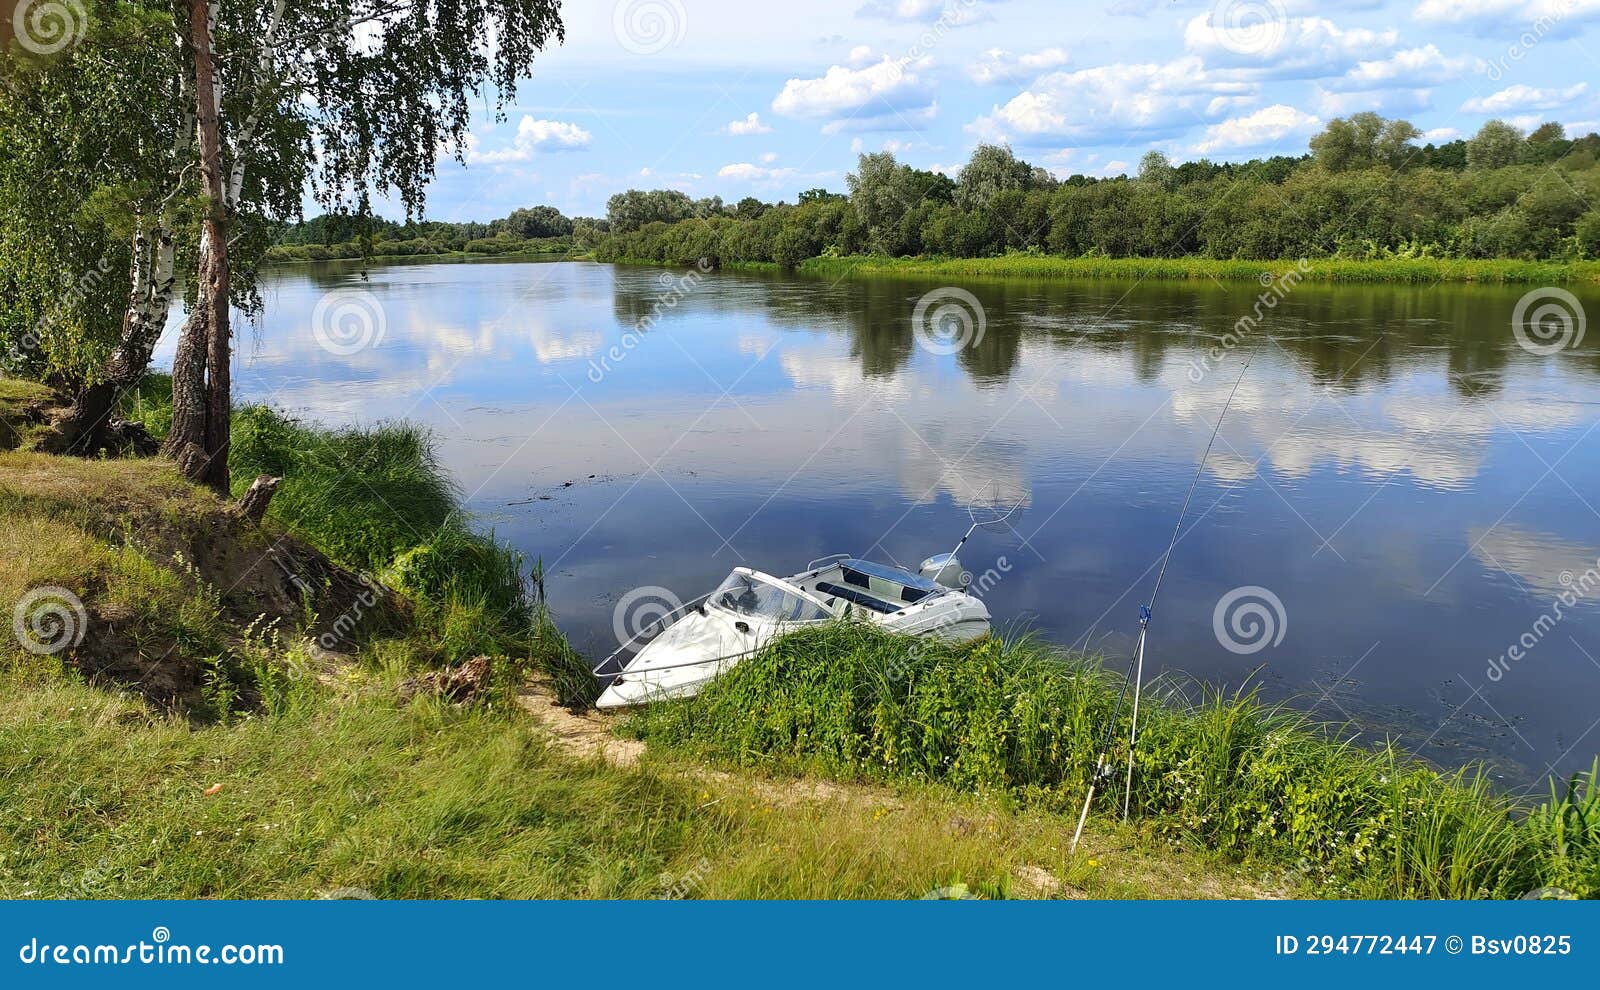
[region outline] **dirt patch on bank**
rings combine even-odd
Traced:
[[[226,656],[267,635],[305,636],[328,655],[349,654],[367,637],[407,627],[411,620],[411,603],[372,578],[341,567],[313,547],[272,525],[260,525],[215,495],[184,482],[169,462],[150,460],[94,460],[21,452],[0,452],[0,557],[15,560],[17,570],[10,576],[16,596],[45,592],[50,601],[38,600],[40,621],[49,622],[49,607],[73,621],[71,646],[48,651],[93,681],[136,691],[156,707],[190,713],[202,707],[207,685],[228,674]],[[253,702],[245,684],[235,703],[247,707]]]

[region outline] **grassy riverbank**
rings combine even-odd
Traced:
[[[1298,872],[1327,893],[1371,897],[1519,897],[1541,887],[1559,887],[1581,896],[1600,896],[1600,791],[1592,774],[1538,807],[1524,806],[1494,792],[1480,775],[1438,772],[1389,749],[1368,749],[1343,742],[1292,712],[1267,707],[1251,696],[1208,696],[1198,705],[1156,690],[1142,708],[1141,736],[1133,781],[1132,810],[1144,833],[1179,848],[1198,849]],[[1121,682],[1102,668],[1029,639],[954,646],[908,641],[854,625],[787,638],[720,679],[696,699],[657,706],[634,717],[631,730],[654,743],[744,765],[854,779],[940,782],[961,791],[1003,794],[1071,820],[1082,797]],[[1101,808],[1112,811],[1124,779],[1119,769]]]
[[[1165,259],[1145,258],[1071,257],[1019,253],[985,258],[933,258],[868,255],[812,257],[800,262],[793,270],[806,275],[830,279],[886,277],[968,279],[999,278],[1050,280],[1145,280],[1255,283],[1301,270],[1299,259],[1269,261],[1190,257]],[[1600,285],[1600,262],[1441,259],[1433,258],[1358,260],[1324,258],[1308,259],[1298,279],[1311,282],[1431,285],[1441,283],[1555,285]],[[721,268],[731,271],[775,273],[782,269],[776,263],[759,261],[722,261]],[[685,266],[692,262],[634,257],[608,258],[612,264],[648,266]]]
[[[1207,280],[1253,282],[1295,270],[1299,260],[1265,261],[1229,260],[1194,257],[1165,259],[1143,258],[1067,257],[1015,254],[974,259],[892,258],[875,256],[819,257],[806,260],[797,267],[803,273],[833,278],[885,276],[932,277],[996,277],[1041,279],[1126,279]],[[1600,262],[1570,262],[1412,258],[1408,259],[1358,260],[1308,259],[1303,278],[1308,281],[1429,284],[1441,282],[1554,285],[1565,284],[1600,284]]]

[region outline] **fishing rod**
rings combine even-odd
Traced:
[[[1124,821],[1128,818],[1131,805],[1131,789],[1146,641],[1149,624],[1175,546],[1181,534],[1181,528],[1194,494],[1222,425],[1253,358],[1256,348],[1252,344],[1242,368],[1231,389],[1212,432],[1182,504],[1171,538],[1164,553],[1149,602],[1140,606],[1139,635],[1111,716],[1108,722],[1086,796],[1069,850],[1073,852],[1079,843],[1093,799],[1101,781],[1109,778],[1111,773],[1108,761],[1116,724],[1131,682],[1133,686],[1126,782],[1123,810]]]

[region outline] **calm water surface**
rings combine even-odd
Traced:
[[[849,281],[715,274],[681,283],[682,273],[581,263],[447,263],[376,267],[365,281],[353,266],[286,269],[267,280],[265,314],[241,347],[234,381],[244,397],[338,423],[404,417],[431,425],[474,510],[547,570],[551,606],[581,649],[599,655],[614,649],[613,606],[631,589],[654,584],[687,599],[709,589],[736,563],[785,574],[836,550],[911,564],[954,543],[974,506],[1020,502],[1009,526],[978,533],[963,556],[970,571],[992,574],[985,597],[1000,626],[1036,629],[1052,640],[1124,656],[1182,499],[1244,355],[1240,350],[1206,364],[1220,337],[1254,306],[1260,285],[967,281],[987,317],[981,340],[950,355],[919,345],[909,322],[916,301],[943,281]],[[1540,357],[1518,348],[1509,321],[1522,289],[1299,286],[1265,319],[1251,365],[1205,469],[1154,620],[1151,659],[1157,669],[1232,688],[1246,683],[1450,764],[1488,756],[1510,784],[1587,767],[1600,745],[1600,587],[1541,623],[1569,583],[1579,593],[1600,552],[1599,348],[1591,344]],[[1266,590],[1233,597],[1247,627],[1251,600],[1265,602],[1270,629],[1258,652],[1230,651],[1214,628],[1218,604],[1243,585]],[[371,312],[349,337],[320,334],[344,305]],[[1500,659],[1519,640],[1533,644],[1516,659]]]

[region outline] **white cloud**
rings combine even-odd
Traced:
[[[1362,90],[1343,92],[1331,92],[1319,88],[1316,93],[1318,113],[1325,117],[1338,117],[1366,111],[1389,115],[1416,113],[1431,108],[1432,91],[1428,89],[1406,89]]]
[[[1041,72],[1060,67],[1069,60],[1064,49],[1053,47],[1032,53],[1016,54],[1001,48],[988,48],[980,60],[967,66],[967,74],[975,82],[981,85],[991,85],[1020,82]]]
[[[932,118],[936,108],[932,87],[917,74],[929,66],[928,59],[895,58],[885,55],[877,62],[858,69],[834,65],[821,77],[808,79],[790,78],[771,104],[775,112],[789,117],[830,120],[829,132],[845,129],[895,129]]]
[[[1344,76],[1327,84],[1330,89],[1359,90],[1394,86],[1412,88],[1439,84],[1458,79],[1475,66],[1479,61],[1469,56],[1448,57],[1431,43],[1421,47],[1398,51],[1386,58],[1361,61]]]
[[[1413,16],[1418,20],[1429,23],[1461,23],[1489,17],[1499,17],[1516,12],[1527,5],[1527,0],[1424,0],[1416,6]]]
[[[743,162],[725,165],[718,170],[717,174],[719,178],[758,183],[778,183],[789,179],[797,174],[794,168],[771,168]]]
[[[724,129],[725,133],[736,136],[755,135],[770,133],[772,128],[761,121],[758,112],[753,111],[743,119],[729,122]]]
[[[1600,0],[1424,0],[1415,7],[1414,18],[1425,23],[1469,26],[1486,35],[1507,34],[1514,37],[1527,32],[1538,38],[1559,37],[1570,34],[1583,22],[1600,16]]]
[[[1208,127],[1203,138],[1194,148],[1195,153],[1207,154],[1226,149],[1245,148],[1262,148],[1280,141],[1290,135],[1307,135],[1316,130],[1321,123],[1320,118],[1284,104],[1276,104],[1247,115],[1230,119]]]
[[[1218,116],[1232,109],[1238,109],[1254,105],[1260,98],[1255,94],[1245,94],[1233,96],[1221,96],[1215,97],[1206,105],[1206,116]]]
[[[494,151],[478,151],[476,139],[469,142],[467,159],[469,164],[501,164],[530,161],[537,153],[581,150],[588,147],[592,139],[592,134],[576,124],[551,120],[537,119],[524,115],[520,120],[515,137],[510,145]]]
[[[1032,86],[973,122],[968,129],[987,140],[1012,140],[1025,145],[1087,140],[1105,144],[1129,137],[1146,137],[1173,134],[1194,124],[1212,107],[1216,96],[1248,97],[1255,89],[1247,83],[1219,78],[1208,72],[1199,57],[1187,56],[1165,63],[1130,64],[1118,63],[1070,72],[1053,72],[1040,77]]]
[[[1460,138],[1461,132],[1453,127],[1442,127],[1426,130],[1422,136],[1425,141],[1438,144],[1450,142]]]
[[[897,155],[902,155],[916,150],[920,147],[916,141],[906,141],[890,138],[881,142],[880,151],[888,152]],[[858,154],[867,149],[868,145],[864,139],[857,137],[852,140],[850,147],[852,153]]]
[[[1205,57],[1209,66],[1246,70],[1251,78],[1316,78],[1345,73],[1364,58],[1377,58],[1393,47],[1398,39],[1398,32],[1392,29],[1379,31],[1362,28],[1343,29],[1321,17],[1269,17],[1262,21],[1232,21],[1227,17],[1229,6],[1225,4],[1190,20],[1184,30],[1185,49]]]
[[[868,0],[857,11],[857,16],[907,23],[925,23],[938,22],[952,26],[959,26],[991,20],[992,16],[982,5],[981,0]]]
[[[1462,105],[1463,112],[1489,114],[1500,114],[1528,111],[1548,110],[1567,105],[1588,91],[1587,83],[1580,82],[1564,89],[1538,88],[1523,84],[1517,84],[1485,97],[1474,97]]]
[[[764,164],[770,164],[776,161],[779,156],[774,152],[765,152],[760,157],[760,161]]]

